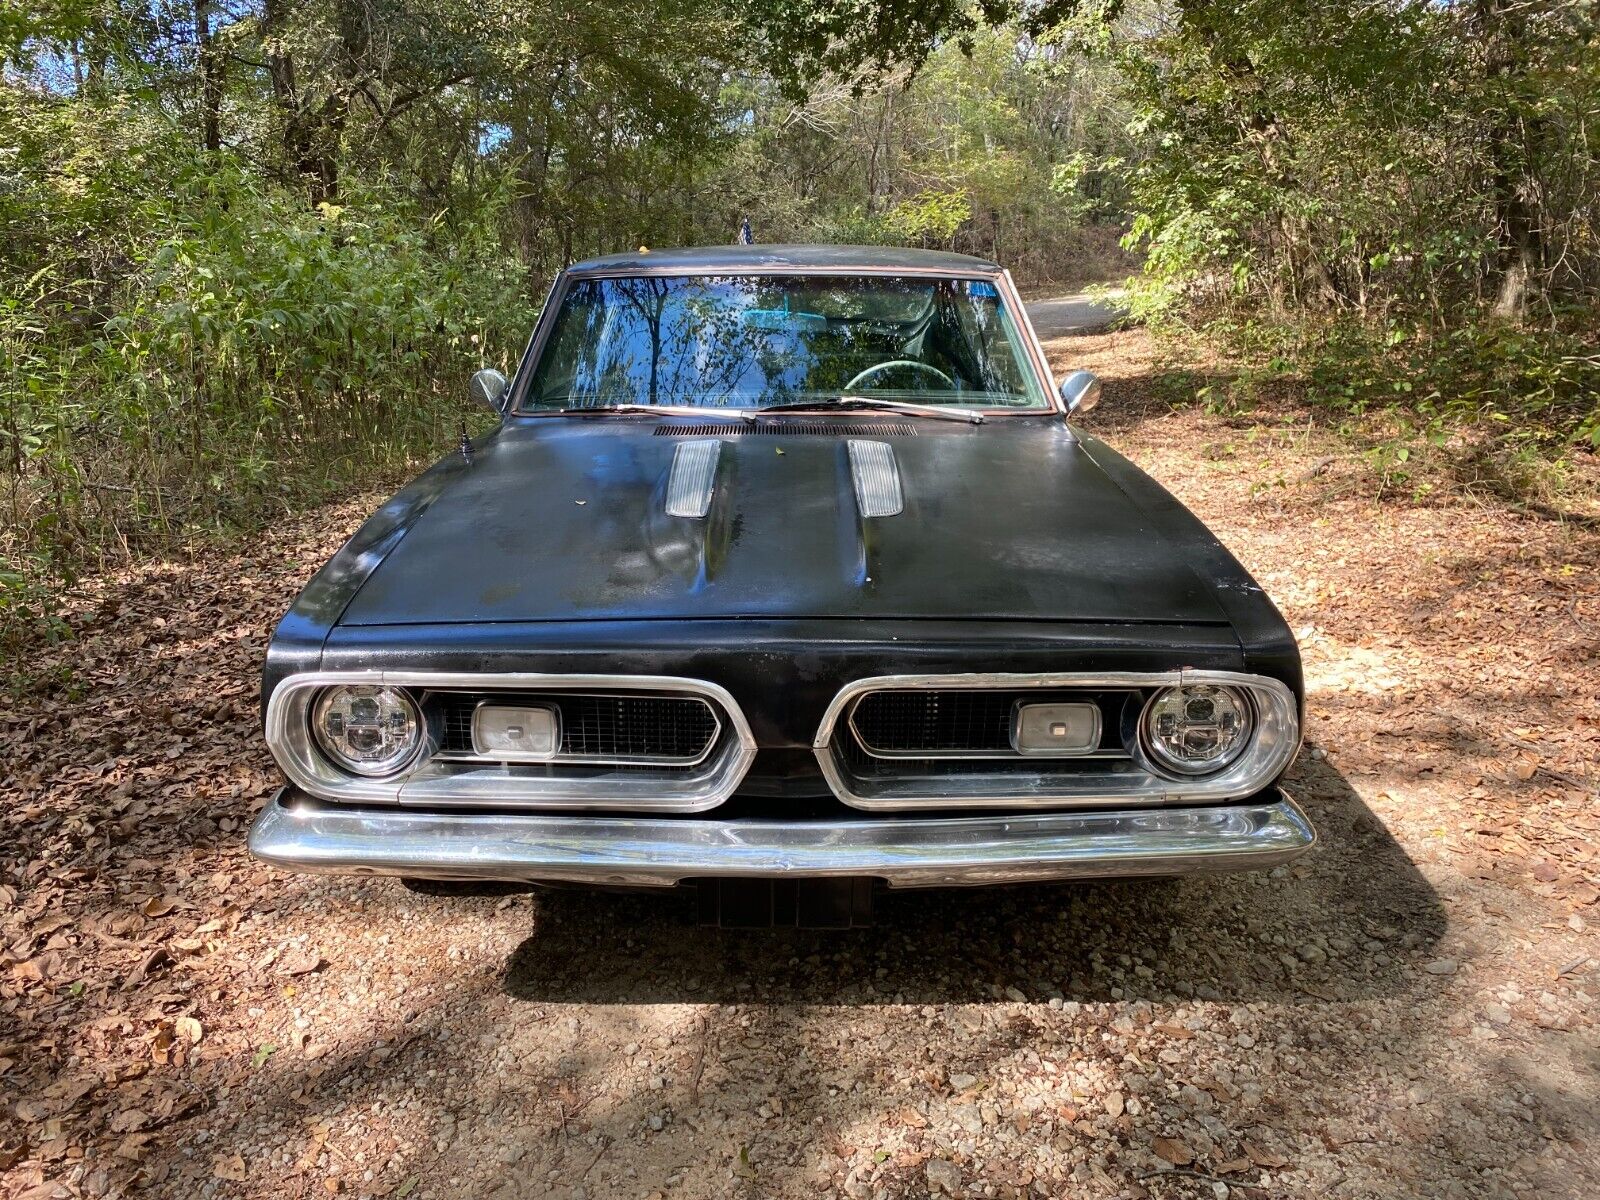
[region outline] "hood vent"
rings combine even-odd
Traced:
[[[887,443],[851,439],[847,444],[854,489],[861,516],[865,518],[889,517],[901,513],[904,505],[901,483],[894,451]]]
[[[665,510],[670,517],[704,518],[709,511],[715,485],[715,479],[721,444],[718,440],[696,440],[683,441],[676,447],[667,486]]]
[[[917,432],[912,424],[899,422],[800,423],[779,422],[758,424],[715,423],[680,425],[658,425],[653,432],[656,437],[713,437],[722,438],[754,435],[847,437],[857,435],[866,435],[875,437],[916,436]]]

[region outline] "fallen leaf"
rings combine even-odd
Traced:
[[[133,1161],[141,1159],[146,1152],[147,1145],[155,1135],[149,1132],[138,1132],[128,1134],[119,1143],[113,1152],[117,1157]]]
[[[276,1050],[276,1046],[272,1044],[265,1044],[259,1048],[253,1057],[252,1062],[252,1069],[259,1069]]]
[[[165,1064],[171,1062],[172,1050],[176,1041],[173,1027],[167,1023],[163,1023],[157,1030],[150,1044],[152,1058],[156,1063]]]
[[[165,946],[159,945],[151,949],[146,956],[124,982],[124,990],[130,989],[143,981],[147,975],[153,971],[170,964],[172,960]]]
[[[157,918],[167,915],[176,907],[176,902],[172,896],[151,896],[141,908],[146,917]]]
[[[1215,1166],[1215,1174],[1228,1174],[1241,1172],[1250,1168],[1252,1164],[1248,1157],[1228,1160]]]
[[[420,1181],[420,1177],[416,1175],[412,1175],[402,1182],[393,1194],[396,1200],[401,1200],[412,1192]]]
[[[1288,1159],[1274,1152],[1264,1150],[1251,1142],[1245,1141],[1242,1147],[1245,1153],[1256,1166],[1269,1169],[1281,1168],[1290,1164]]]
[[[149,1114],[139,1109],[125,1109],[114,1115],[108,1123],[108,1127],[111,1132],[120,1134],[136,1131],[149,1123]]]
[[[325,961],[316,951],[303,950],[288,954],[279,964],[280,973],[295,976],[308,974],[318,971],[325,965]]]
[[[1179,1140],[1162,1137],[1154,1138],[1152,1147],[1156,1155],[1175,1166],[1187,1166],[1193,1163],[1195,1158],[1194,1152]]]
[[[217,1155],[213,1158],[212,1167],[212,1174],[217,1178],[230,1181],[242,1182],[247,1179],[247,1169],[241,1154],[236,1153],[232,1155]]]
[[[203,1026],[199,1020],[191,1016],[183,1016],[177,1018],[175,1022],[175,1030],[178,1036],[191,1046],[198,1044],[203,1039]]]

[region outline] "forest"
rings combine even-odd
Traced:
[[[13,645],[60,631],[55,600],[80,573],[158,551],[182,553],[393,475],[452,446],[473,415],[464,382],[479,365],[513,365],[554,272],[576,258],[628,248],[731,241],[746,218],[758,240],[909,244],[995,256],[1033,291],[1125,280],[1131,319],[1149,324],[1168,357],[1171,402],[1244,410],[1262,393],[1289,394],[1418,499],[1431,488],[1421,471],[1583,520],[1600,432],[1600,13],[1590,0],[1320,0],[1292,6],[1252,0],[475,0],[22,0],[0,10],[0,640]]]

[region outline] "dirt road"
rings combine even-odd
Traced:
[[[1123,314],[1115,305],[1092,298],[1085,292],[1065,296],[1029,301],[1026,307],[1030,321],[1040,339],[1053,339],[1095,331],[1113,322]]]
[[[1314,852],[1271,875],[889,898],[877,928],[846,935],[701,932],[678,902],[566,894],[480,899],[423,898],[392,883],[279,875],[246,858],[243,831],[276,782],[255,723],[256,673],[271,621],[374,498],[309,515],[279,533],[185,564],[152,564],[83,586],[72,642],[29,663],[34,685],[0,713],[0,1196],[779,1197],[1588,1197],[1600,1186],[1599,963],[1600,539],[1479,503],[1375,503],[1366,468],[1294,411],[1239,421],[1165,408],[1140,334],[1077,337],[1052,348],[1108,379],[1094,427],[1195,507],[1281,604],[1301,638],[1309,673],[1309,742],[1289,781],[1322,832]]]

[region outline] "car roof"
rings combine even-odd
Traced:
[[[566,268],[571,276],[655,273],[773,272],[835,270],[846,273],[853,271],[897,271],[963,274],[999,274],[1002,269],[997,263],[978,257],[939,251],[895,247],[817,244],[769,244],[708,246],[670,249],[645,249],[584,260]]]

